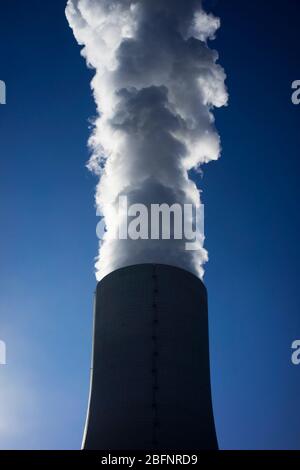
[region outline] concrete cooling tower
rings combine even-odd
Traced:
[[[83,449],[106,450],[201,450],[218,449],[212,407],[210,378],[208,332],[207,298],[206,289],[201,280],[194,275],[182,269],[165,265],[142,264],[122,268],[106,276],[97,286],[95,304],[93,353],[89,407],[83,443]]]

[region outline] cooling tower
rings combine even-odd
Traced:
[[[97,286],[95,305],[93,353],[89,407],[83,445],[83,449],[106,450],[199,450],[217,449],[217,445],[211,398],[208,333],[207,298],[205,287],[199,278],[182,269],[165,265],[143,264],[120,269],[106,276]]]

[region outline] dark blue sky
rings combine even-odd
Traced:
[[[0,107],[1,197],[0,338],[7,342],[7,366],[0,366],[0,417],[0,448],[79,448],[87,405],[92,323],[92,299],[95,283],[93,268],[97,247],[95,214],[93,196],[96,181],[83,166],[88,158],[86,143],[89,133],[89,119],[96,113],[89,85],[93,71],[87,69],[64,16],[65,0],[51,2],[3,0],[1,4],[0,29],[0,79],[7,83],[7,105]],[[213,46],[219,51],[221,63],[227,72],[230,97],[229,107],[216,112],[217,126],[222,138],[222,159],[206,166],[201,181],[206,217],[206,243],[210,256],[205,278],[209,296],[213,396],[219,441],[222,448],[247,449],[300,449],[300,368],[291,364],[291,342],[300,338],[299,239],[299,130],[300,108],[291,104],[291,82],[300,78],[299,25],[300,4],[294,0],[283,2],[275,0],[211,0],[206,2],[221,19],[223,25]]]

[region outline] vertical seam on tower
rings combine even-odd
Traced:
[[[152,277],[153,281],[153,294],[152,309],[153,313],[152,324],[152,405],[153,415],[152,438],[152,443],[153,447],[158,447],[158,440],[157,433],[159,425],[158,416],[158,405],[157,401],[158,383],[158,370],[157,372],[158,364],[158,309],[157,300],[158,288],[156,266],[154,264]]]

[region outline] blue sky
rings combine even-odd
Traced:
[[[7,105],[0,107],[1,196],[0,337],[7,345],[7,366],[0,366],[0,448],[75,449],[80,447],[87,403],[92,329],[92,304],[95,285],[94,260],[97,251],[96,224],[93,196],[96,179],[84,168],[88,155],[86,144],[89,133],[89,118],[94,116],[95,108],[89,87],[92,71],[87,69],[64,15],[64,0],[52,2],[5,0],[1,6],[0,29],[0,79],[7,83]],[[219,443],[222,448],[249,449],[300,449],[299,419],[300,367],[291,365],[291,342],[300,338],[299,243],[299,129],[300,108],[291,104],[291,82],[300,78],[300,65],[298,21],[300,6],[293,0],[283,3],[276,0],[243,2],[236,0],[206,1],[223,24],[213,45],[219,52],[221,63],[227,72],[230,101],[229,107],[216,112],[217,126],[222,139],[222,159],[205,167],[203,179],[199,179],[205,205],[206,246],[210,255],[205,278],[209,296],[213,396]]]

